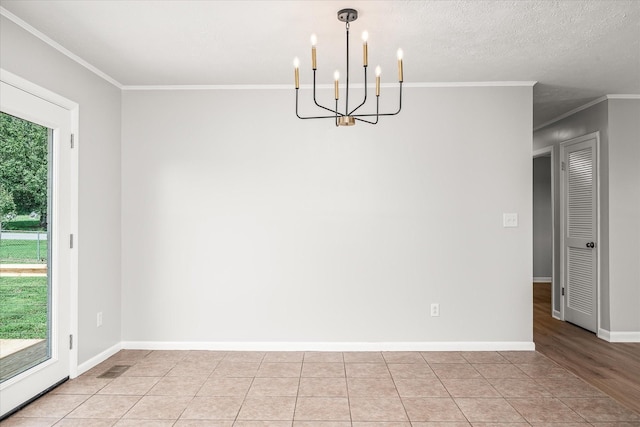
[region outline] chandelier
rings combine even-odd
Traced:
[[[298,111],[299,97],[299,70],[300,62],[298,58],[294,58],[294,69],[296,96],[296,116],[301,119],[335,119],[335,126],[353,126],[358,121],[376,125],[380,116],[389,116],[396,115],[400,112],[402,104],[403,62],[403,52],[399,48],[397,53],[398,65],[399,99],[397,111],[390,113],[380,113],[379,108],[381,70],[378,65],[375,70],[376,78],[375,82],[376,112],[368,114],[355,114],[359,109],[364,106],[367,101],[368,46],[367,44],[368,34],[365,30],[362,35],[363,43],[364,94],[362,102],[353,109],[349,110],[349,83],[350,79],[349,56],[349,24],[357,19],[359,13],[354,9],[342,9],[337,13],[338,21],[345,22],[346,30],[346,81],[344,97],[344,108],[341,113],[339,109],[340,90],[339,85],[340,74],[336,70],[334,74],[334,88],[335,108],[329,108],[318,103],[316,96],[316,73],[317,69],[316,50],[317,38],[314,33],[311,37],[311,60],[313,72],[313,101],[316,106],[331,113],[327,115],[313,116],[301,116]]]

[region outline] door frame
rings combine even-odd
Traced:
[[[0,67],[0,80],[23,91],[49,102],[69,111],[71,120],[70,129],[74,139],[74,146],[71,152],[70,162],[71,166],[70,177],[70,230],[74,237],[73,247],[69,254],[70,258],[69,309],[69,332],[73,337],[73,345],[69,353],[69,378],[75,378],[78,374],[78,253],[79,242],[78,233],[78,204],[79,140],[79,104],[27,80]]]
[[[601,263],[601,255],[600,251],[601,245],[601,192],[600,185],[601,181],[600,170],[600,132],[597,131],[560,142],[559,146],[560,150],[559,162],[559,166],[561,178],[560,185],[560,281],[561,289],[565,288],[566,266],[565,254],[566,222],[566,183],[564,171],[562,169],[562,163],[565,156],[566,147],[573,144],[583,142],[591,139],[595,139],[596,162],[595,166],[596,182],[596,239],[597,243],[595,248],[596,264],[597,273],[595,278],[596,282],[596,334],[600,339],[601,311],[601,276],[602,272]],[[562,320],[564,321],[565,296],[561,295],[561,308]]]
[[[550,171],[551,181],[550,185],[551,203],[551,259],[552,257],[551,284],[552,291],[551,294],[552,300],[551,305],[552,317],[560,320],[564,320],[564,311],[561,299],[560,312],[555,312],[555,289],[557,285],[556,271],[555,252],[556,252],[555,245],[556,240],[555,231],[556,218],[555,211],[555,180],[556,180],[554,167],[555,163],[555,156],[553,146],[549,146],[544,148],[533,151],[533,159],[550,155]]]

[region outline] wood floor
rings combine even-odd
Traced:
[[[534,340],[537,350],[634,411],[640,414],[640,343],[609,343],[596,337],[596,335],[572,324],[554,319],[551,315],[551,284],[535,283],[534,288]]]

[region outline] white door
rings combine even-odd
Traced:
[[[47,236],[48,252],[45,284],[46,292],[44,307],[46,321],[44,337],[41,341],[41,354],[35,359],[28,360],[18,369],[11,368],[11,373],[3,377],[0,386],[0,416],[6,414],[70,375],[70,284],[74,262],[71,256],[70,241],[72,214],[72,193],[71,188],[72,166],[70,141],[71,131],[71,112],[68,110],[2,81],[0,85],[0,110],[14,119],[21,120],[27,125],[36,124],[44,127],[48,148],[48,183]],[[4,130],[2,144],[8,144],[9,132]],[[5,364],[5,372],[8,359],[2,358],[0,362]],[[8,284],[9,277],[0,277]],[[2,304],[11,305],[7,298]]]
[[[561,147],[561,152],[563,175],[563,248],[564,286],[565,296],[564,300],[565,320],[593,332],[597,332],[597,245],[597,158],[597,134],[590,134],[564,143]]]

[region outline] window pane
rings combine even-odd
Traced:
[[[49,268],[50,238],[49,221],[51,132],[49,128],[0,112],[0,383],[50,358],[50,291]]]

